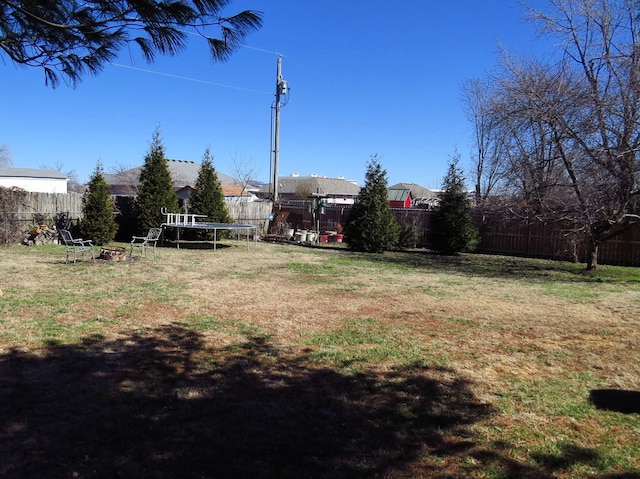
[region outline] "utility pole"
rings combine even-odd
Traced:
[[[273,150],[273,199],[274,203],[278,203],[278,175],[279,153],[279,140],[280,120],[281,96],[287,95],[287,82],[282,77],[281,69],[282,67],[282,56],[279,56],[277,60],[276,94],[275,107]]]

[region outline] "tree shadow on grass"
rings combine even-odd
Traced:
[[[167,240],[161,246],[165,248],[172,249],[195,250],[214,250],[214,243],[211,239],[207,241],[203,240],[198,241],[194,240],[180,240],[179,242]],[[221,240],[218,240],[215,245],[215,249],[219,250],[224,249],[230,248],[232,246],[227,243],[220,243]]]
[[[581,447],[571,443],[559,444],[559,450],[556,454],[544,453],[535,453],[531,455],[533,459],[547,470],[556,471],[570,470],[572,466],[580,464],[586,464],[598,469],[602,460],[601,456],[595,449]],[[640,479],[640,473],[636,472],[621,472],[596,476],[600,479]]]
[[[276,349],[265,337],[249,337],[246,342],[224,348],[208,346],[199,334],[176,325],[116,340],[94,337],[73,345],[53,345],[33,354],[15,350],[0,357],[0,476],[8,478],[175,478],[359,478],[382,477],[468,477],[462,458],[474,457],[503,471],[502,477],[551,477],[545,470],[506,459],[498,450],[484,451],[469,427],[492,413],[491,407],[478,401],[469,390],[469,384],[449,371],[414,367],[381,373],[367,372],[353,376],[326,369],[314,368],[305,357]]]
[[[429,251],[421,251],[387,252],[383,254],[365,253],[358,253],[346,250],[345,252],[374,263],[389,264],[402,267],[421,268],[437,271],[492,278],[537,281],[545,282],[551,280],[558,280],[574,283],[598,283],[603,282],[619,284],[638,284],[637,276],[632,273],[628,277],[608,276],[602,272],[586,271],[583,264],[571,263],[522,257],[514,257],[479,254],[442,255]]]

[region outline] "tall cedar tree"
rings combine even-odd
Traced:
[[[135,221],[136,229],[139,234],[146,234],[149,228],[157,228],[166,220],[160,210],[165,207],[167,212],[179,212],[178,199],[175,192],[165,156],[164,147],[160,137],[160,133],[157,128],[153,135],[152,141],[140,174],[139,190],[133,206],[133,214]]]
[[[344,229],[345,239],[350,249],[366,252],[381,253],[396,246],[399,234],[398,223],[389,206],[386,172],[379,163],[378,158],[374,154],[368,164],[364,187],[360,190],[358,201],[351,210]]]
[[[90,239],[97,245],[103,245],[108,243],[113,240],[117,231],[117,225],[114,214],[115,207],[113,198],[110,194],[109,187],[104,178],[101,164],[99,162],[89,180],[88,186],[82,198],[83,212],[84,216],[80,224],[80,231],[83,238]]]
[[[226,205],[218,176],[213,164],[213,158],[210,153],[210,149],[207,148],[204,154],[195,187],[195,191],[189,200],[191,213],[206,215],[209,222],[224,223],[230,223],[231,219]]]
[[[434,218],[432,238],[434,249],[440,253],[449,254],[454,254],[475,249],[478,243],[478,234],[476,226],[471,214],[471,207],[462,170],[457,165],[457,159],[449,164],[448,172],[443,181],[443,190],[438,194],[439,202],[439,208]]]

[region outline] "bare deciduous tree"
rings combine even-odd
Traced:
[[[241,193],[247,192],[250,186],[257,178],[260,173],[260,169],[251,161],[246,159],[244,156],[240,156],[236,153],[233,158],[233,173],[234,179],[238,182],[241,189]]]
[[[473,125],[474,143],[476,150],[472,157],[474,168],[472,175],[475,191],[475,204],[483,210],[490,195],[494,194],[494,189],[500,180],[504,146],[503,141],[504,137],[501,133],[499,111],[495,105],[495,97],[492,91],[493,83],[476,79],[472,79],[465,82],[462,87],[463,102],[467,116]]]
[[[76,170],[66,170],[63,163],[58,161],[52,166],[41,165],[41,169],[46,169],[58,171],[66,176],[68,180],[68,191],[84,192],[85,188],[83,184],[80,183]]]
[[[502,119],[500,140],[505,146],[504,178],[517,191],[521,203],[545,221],[560,220],[572,224],[574,230],[585,236],[588,247],[586,262],[588,270],[597,268],[597,247],[640,221],[640,159],[640,20],[637,13],[637,2],[628,0],[551,0],[549,12],[529,10],[530,17],[541,27],[541,33],[558,38],[561,50],[552,62],[503,58],[502,73],[496,83],[496,107],[492,112]]]
[[[134,168],[127,164],[121,162],[117,162],[109,168],[109,173],[114,175],[115,180],[114,181],[121,185],[126,185],[129,195],[133,196],[137,195],[139,185],[140,173],[140,169]]]
[[[11,153],[6,145],[0,145],[0,166],[12,166],[13,164]]]

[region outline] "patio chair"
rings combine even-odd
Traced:
[[[147,248],[153,248],[154,258],[156,257],[156,245],[160,237],[162,232],[162,228],[150,228],[146,236],[133,236],[132,238],[129,257],[132,258],[133,254],[134,248],[138,248],[140,251],[140,257],[144,259]]]
[[[76,263],[79,253],[84,261],[84,252],[90,252],[93,261],[95,262],[95,258],[92,241],[90,240],[84,240],[81,238],[73,238],[69,230],[63,229],[59,229],[59,237],[66,248],[66,258],[65,263],[68,263],[70,255],[73,254],[73,263]]]

